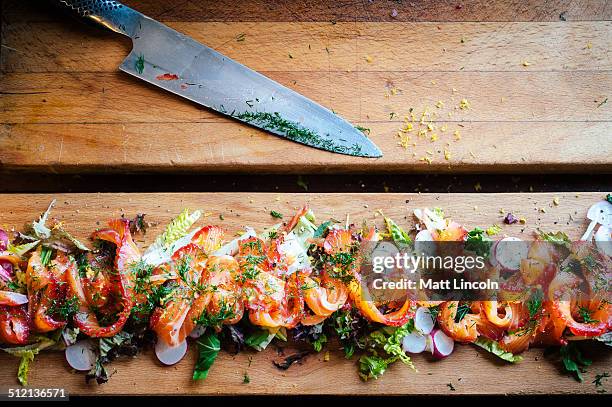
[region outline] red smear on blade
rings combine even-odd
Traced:
[[[169,73],[166,73],[164,74],[159,75],[155,78],[158,80],[169,81],[173,80],[177,80],[179,79],[178,75]]]

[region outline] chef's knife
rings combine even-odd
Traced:
[[[54,0],[61,5],[69,9],[78,15],[131,38],[133,42],[133,49],[120,66],[121,70],[171,92],[241,121],[297,142],[321,149],[348,155],[368,157],[379,157],[383,154],[363,133],[348,122],[322,106],[198,42],[114,0]]]

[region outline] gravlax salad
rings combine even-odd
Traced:
[[[570,242],[563,233],[539,233],[530,248],[519,254],[501,249],[509,237],[500,238],[479,228],[470,230],[445,217],[441,209],[416,209],[417,230],[408,230],[386,217],[384,229],[327,219],[318,223],[312,210],[304,206],[289,220],[274,212],[278,223],[260,232],[247,226],[237,233],[213,225],[194,227],[203,214],[185,210],[172,220],[150,246],[143,250],[132,240],[147,226],[143,216],[115,219],[92,233],[90,241],[78,241],[63,224],[50,216],[53,205],[22,232],[0,231],[0,347],[21,360],[16,371],[19,382],[25,385],[37,354],[44,351],[63,351],[69,368],[84,372],[86,380],[104,384],[109,378],[109,363],[121,356],[134,356],[146,347],[152,348],[160,362],[168,366],[180,362],[190,347],[195,347],[198,355],[192,379],[205,380],[219,352],[262,351],[276,341],[301,343],[305,350],[274,364],[284,370],[310,353],[336,349],[355,362],[357,373],[363,380],[377,379],[395,362],[416,369],[409,355],[428,351],[433,359],[449,357],[457,343],[479,346],[511,364],[521,361],[520,353],[535,345],[555,348],[564,367],[581,380],[581,371],[588,363],[576,345],[577,341],[591,339],[611,344],[612,308],[608,300],[612,258],[609,252],[588,250],[579,242]],[[364,297],[360,269],[363,243],[385,240],[407,245],[415,241],[460,241],[465,251],[485,254],[490,260],[491,269],[510,277],[514,288],[528,281],[541,281],[540,288],[510,300],[466,301],[437,301],[406,298],[377,302]],[[568,285],[580,285],[591,294],[586,300],[565,300],[561,293]],[[569,271],[550,274],[551,265],[562,256]],[[609,242],[611,230],[600,224],[596,234]],[[537,241],[555,242],[556,250],[538,248]]]

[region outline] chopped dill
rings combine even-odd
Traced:
[[[361,146],[357,143],[351,146],[340,145],[335,142],[329,134],[323,136],[296,123],[282,118],[278,112],[273,113],[263,112],[249,112],[237,113],[233,112],[231,116],[237,119],[275,133],[283,135],[292,140],[304,144],[334,152],[352,155],[363,155]]]

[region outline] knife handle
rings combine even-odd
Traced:
[[[128,36],[133,37],[142,14],[134,10],[115,0],[53,0],[57,5],[88,21],[96,23],[111,30]]]

